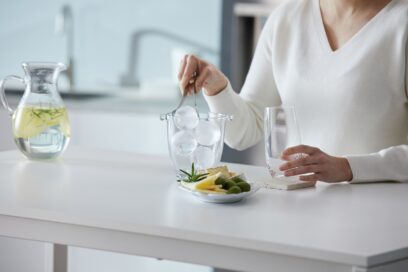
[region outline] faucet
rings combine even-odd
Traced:
[[[68,3],[62,6],[60,11],[57,15],[55,21],[55,30],[57,34],[62,34],[65,38],[66,61],[67,69],[63,72],[66,76],[68,81],[70,91],[74,91],[75,82],[74,71],[74,31],[73,14],[71,6]]]
[[[122,76],[120,81],[122,86],[131,86],[140,87],[140,83],[139,72],[140,68],[138,65],[141,53],[141,42],[144,37],[149,36],[157,36],[169,40],[193,47],[203,52],[215,55],[220,54],[217,50],[203,45],[198,42],[190,40],[178,34],[167,32],[163,30],[158,29],[146,28],[147,29],[136,30],[132,35],[130,45],[130,55],[128,59],[128,67],[126,73]]]

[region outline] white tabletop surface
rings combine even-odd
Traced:
[[[361,266],[371,266],[408,257],[408,184],[388,183],[353,185],[343,183],[332,185],[320,183],[314,188],[292,191],[285,191],[262,189],[244,201],[233,204],[214,204],[204,203],[178,188],[169,158],[70,147],[61,159],[53,162],[40,162],[25,160],[18,151],[0,152],[0,216],[9,216],[80,225],[177,239],[263,252],[273,254],[281,254]],[[265,168],[239,165],[229,165],[232,170],[245,173],[250,181],[260,181],[269,178]]]

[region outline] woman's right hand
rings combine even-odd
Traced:
[[[193,84],[195,84],[196,90],[204,89],[205,95],[212,96],[216,95],[226,88],[228,81],[225,75],[217,68],[213,65],[193,55],[185,55],[181,62],[180,68],[178,76],[181,91],[188,94],[192,94],[193,88]]]

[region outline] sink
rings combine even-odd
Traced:
[[[64,92],[60,92],[60,94],[63,99],[72,100],[87,100],[101,98],[110,96],[110,94],[105,92],[90,92],[82,91],[72,92],[62,91]],[[6,95],[11,95],[22,96],[25,90],[21,89],[6,89]]]
[[[70,92],[72,93],[66,92],[61,92],[60,94],[63,99],[81,100],[85,100],[92,99],[101,98],[109,96],[109,94],[105,93],[100,93],[92,92],[86,93],[88,92]]]

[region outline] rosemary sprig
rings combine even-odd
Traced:
[[[184,179],[180,179],[176,181],[179,182],[183,181],[189,183],[196,182],[200,181],[204,179],[208,176],[208,173],[204,173],[200,174],[196,171],[194,166],[194,162],[193,161],[191,168],[191,173],[188,173],[188,172],[181,169],[178,170],[181,172],[180,175],[181,177],[183,174],[186,176]]]

